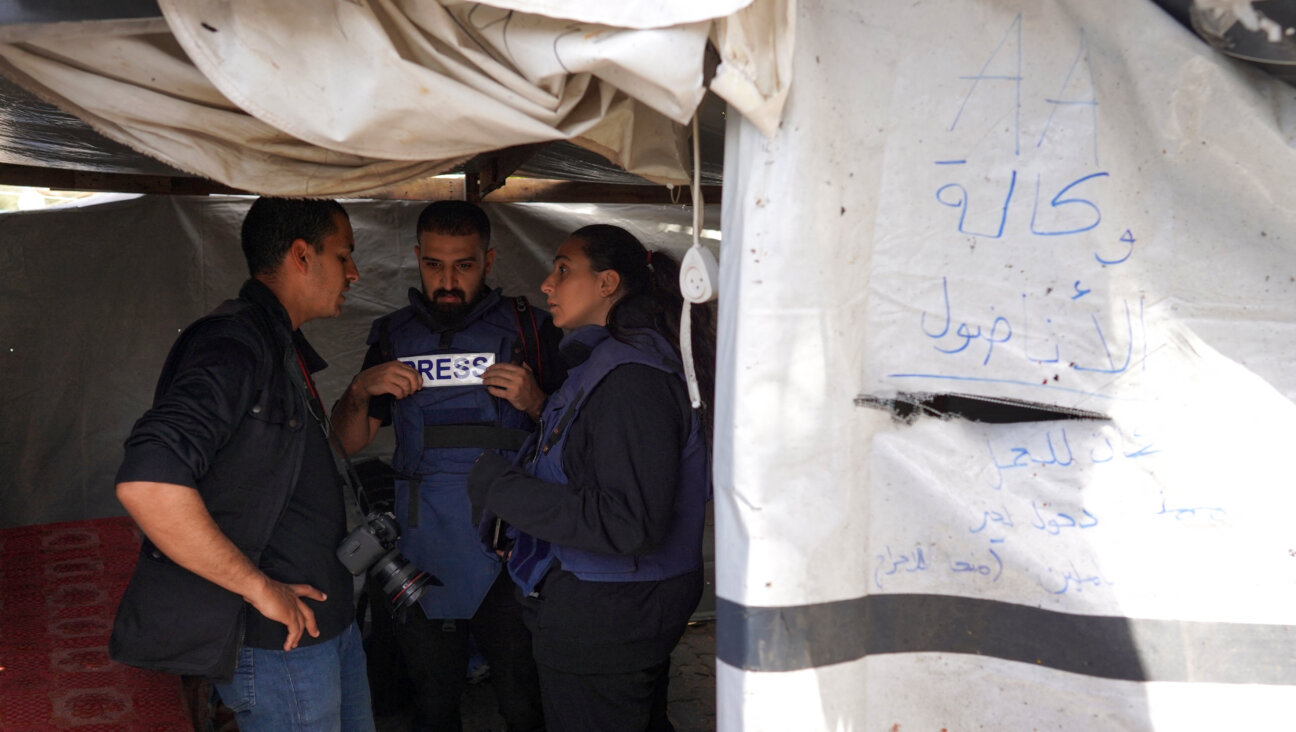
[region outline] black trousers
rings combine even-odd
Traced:
[[[492,684],[500,711],[510,732],[527,732],[544,729],[538,676],[532,653],[530,634],[522,620],[521,608],[514,596],[513,583],[506,572],[502,572],[470,620],[427,619],[418,608],[411,608],[404,623],[396,626],[395,635],[415,686],[416,706],[415,730],[437,732],[457,732],[461,730],[460,702],[466,685],[470,633],[490,666]]]
[[[667,691],[670,664],[668,660],[644,670],[624,673],[574,674],[540,665],[540,680],[548,732],[674,732],[674,727],[667,716]]]
[[[558,567],[546,574],[535,596],[519,598],[527,624],[532,630],[548,731],[553,732],[670,732],[674,727],[667,717],[667,692],[671,655],[703,590],[702,569],[660,581],[613,582],[585,581]]]

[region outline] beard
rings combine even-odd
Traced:
[[[453,289],[439,289],[433,292],[428,299],[434,312],[442,323],[448,325],[454,325],[461,321],[472,309],[487,290],[484,288],[470,299],[463,290]],[[443,301],[438,299],[443,296],[452,296],[458,298],[457,301]]]
[[[453,289],[438,289],[431,294],[430,300],[434,309],[438,312],[457,312],[465,309],[471,304],[463,290]],[[458,301],[443,301],[439,299],[444,296],[456,297]]]

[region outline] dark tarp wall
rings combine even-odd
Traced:
[[[0,528],[123,514],[113,492],[113,477],[121,456],[121,445],[135,419],[148,407],[161,365],[179,330],[237,291],[246,274],[237,232],[251,197],[135,197],[76,207],[0,215],[0,419]],[[417,284],[413,230],[422,203],[344,200],[356,233],[360,280],[352,288],[340,319],[308,323],[303,330],[331,365],[318,378],[323,398],[332,404],[361,363],[371,320],[407,303],[406,289]],[[489,283],[544,305],[538,287],[554,249],[566,233],[592,222],[618,223],[635,232],[648,246],[682,252],[691,242],[691,213],[686,206],[611,206],[537,204],[487,204],[499,253]],[[364,455],[388,457],[391,436],[382,434]],[[707,228],[719,230],[718,211],[710,211]]]

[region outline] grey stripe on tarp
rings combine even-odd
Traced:
[[[879,654],[934,652],[981,655],[1097,677],[1138,681],[1172,681],[1296,685],[1296,626],[1144,619],[1062,613],[1009,603],[952,596],[920,594],[886,594],[813,605],[780,607],[748,607],[717,597],[717,658],[731,666],[750,671],[779,672],[821,667]]]

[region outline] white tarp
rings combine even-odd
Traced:
[[[0,374],[0,477],[0,528],[121,515],[113,490],[113,479],[130,426],[148,407],[164,358],[180,329],[236,293],[247,272],[239,244],[239,228],[251,197],[138,197],[79,207],[0,214]],[[355,259],[360,275],[339,318],[308,323],[303,331],[330,364],[317,378],[322,396],[328,405],[340,395],[361,364],[371,320],[408,304],[407,289],[418,285],[413,233],[422,202],[344,201],[357,237]],[[613,223],[629,229],[649,246],[679,255],[691,245],[691,212],[687,207],[535,204],[486,204],[498,257],[487,282],[544,306],[539,288],[557,246],[568,233],[590,223]],[[389,458],[392,444],[386,429],[364,455]],[[712,211],[703,242],[714,246],[719,209]]]
[[[746,121],[731,120],[727,138],[719,418],[717,464],[719,727],[724,730],[851,729],[1252,729],[1284,724],[1296,697],[1296,551],[1290,524],[1296,498],[1285,457],[1296,437],[1296,203],[1289,194],[1296,165],[1296,91],[1218,55],[1150,3],[1084,0],[892,4],[821,0],[800,5],[793,86],[781,128],[771,141]],[[962,394],[1058,410],[1057,416],[1005,425],[921,416],[906,424],[882,407],[898,395],[911,401]]]
[[[751,5],[753,0],[645,0],[633,3],[610,3],[605,0],[486,0],[483,4],[498,8],[525,13],[626,28],[659,28],[727,16]]]
[[[795,0],[758,0],[744,9],[716,21],[711,39],[721,59],[709,87],[738,113],[750,121],[767,137],[773,137],[779,125],[792,78],[792,60],[797,16]]]
[[[709,37],[720,51],[716,91],[770,132],[775,128],[789,81],[792,0],[713,1],[589,15],[609,21],[637,18],[641,22],[624,27],[541,15],[482,3],[380,0],[369,2],[287,0],[271,3],[161,0],[160,5],[171,32],[116,35],[46,34],[25,43],[0,44],[0,70],[35,94],[79,116],[103,134],[172,165],[242,189],[282,195],[336,196],[365,194],[448,170],[474,155],[515,145],[567,139],[649,180],[675,184],[689,181],[684,128],[704,95],[704,55]]]

